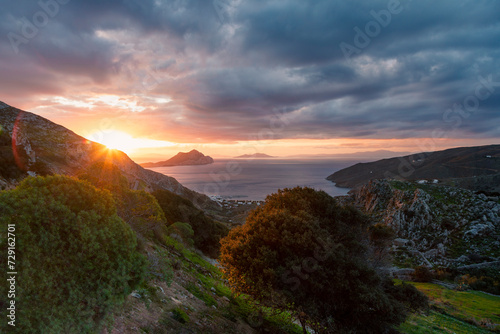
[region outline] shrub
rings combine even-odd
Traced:
[[[167,221],[171,224],[178,222],[188,223],[192,228],[194,232],[193,240],[195,246],[209,256],[216,258],[220,252],[220,240],[228,234],[228,228],[222,224],[208,217],[200,210],[195,207],[190,201],[167,190],[158,190],[153,193],[165,215]]]
[[[425,266],[417,266],[415,269],[415,271],[412,276],[416,282],[429,282],[434,278],[432,273],[429,268],[428,268]]]
[[[189,322],[189,316],[179,307],[177,307],[172,310],[172,318],[183,324]]]
[[[194,244],[193,238],[194,232],[191,226],[188,224],[180,222],[176,222],[168,227],[167,232],[170,236],[177,235],[183,239],[181,240],[189,246],[193,246]]]
[[[465,290],[469,289],[486,292],[498,295],[500,295],[500,282],[491,277],[487,276],[478,277],[467,274],[458,278],[457,281],[460,290]]]
[[[150,194],[142,190],[131,190],[127,180],[123,175],[117,166],[111,163],[103,162],[97,162],[89,167],[79,175],[80,179],[88,181],[95,186],[99,188],[111,191],[117,207],[117,212],[120,217],[131,226],[133,230],[146,239],[153,240],[164,243],[164,238],[166,234],[166,218],[156,199]]]
[[[117,216],[113,200],[109,192],[100,190],[85,182],[62,176],[27,178],[14,190],[0,192],[0,247],[2,252],[7,253],[6,234],[8,224],[16,224],[16,251],[17,289],[16,293],[17,317],[16,330],[25,333],[92,333],[97,331],[108,313],[124,299],[141,281],[145,271],[145,258],[136,251],[136,237],[130,227]],[[0,303],[3,310],[6,305],[6,288],[3,283],[0,287]],[[5,257],[1,257],[0,265],[6,268]],[[4,320],[0,326],[6,325]]]

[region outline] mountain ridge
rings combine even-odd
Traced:
[[[76,176],[90,166],[98,162],[103,162],[116,165],[127,179],[131,189],[142,189],[150,192],[159,189],[166,189],[191,201],[199,207],[218,207],[207,195],[200,194],[181,185],[176,179],[144,168],[137,164],[124,153],[117,150],[112,150],[101,144],[86,139],[66,128],[40,116],[8,105],[0,100],[0,124],[2,129],[1,134],[4,138],[4,144],[0,149],[1,158],[8,162],[13,162],[17,167],[18,175],[22,178],[28,175],[41,174],[62,174],[72,176]],[[0,188],[7,188],[15,186],[17,179],[0,173]],[[7,142],[10,137],[12,145]]]
[[[500,186],[495,186],[491,181],[500,177],[500,145],[488,145],[484,146],[462,147],[432,152],[425,152],[364,163],[359,163],[336,172],[326,178],[340,187],[354,188],[362,185],[374,179],[393,179],[414,181],[419,180],[431,180],[435,179],[448,182],[471,189],[495,192],[500,190]]]
[[[245,159],[254,158],[276,158],[275,156],[271,156],[263,153],[255,153],[253,154],[246,154],[235,157],[236,158],[247,158]]]

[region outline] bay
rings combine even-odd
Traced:
[[[220,159],[209,165],[158,167],[150,169],[175,178],[183,185],[193,190],[211,196],[215,196],[226,199],[257,200],[264,200],[266,196],[280,189],[298,186],[306,186],[325,191],[332,196],[345,196],[350,189],[336,187],[335,184],[325,179],[329,175],[343,168],[353,165],[355,161],[335,160],[318,160],[260,159],[247,160],[243,159]]]

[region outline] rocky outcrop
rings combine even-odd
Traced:
[[[215,161],[210,156],[206,156],[200,152],[196,150],[192,150],[189,152],[181,152],[176,155],[168,160],[154,163],[150,162],[141,164],[141,166],[146,168],[161,167],[177,166],[194,165],[202,165],[211,164]]]
[[[350,196],[346,199],[370,215],[374,221],[381,222],[393,228],[397,235],[393,248],[397,260],[401,262],[408,261],[426,265],[434,264],[451,265],[449,264],[461,265],[482,261],[493,260],[500,256],[500,203],[498,197],[490,197],[464,189],[412,182],[373,180],[366,185],[350,192]]]
[[[0,123],[2,130],[7,133],[12,140],[12,147],[15,163],[25,174],[61,174],[73,176],[77,175],[90,166],[98,162],[104,162],[116,165],[128,181],[131,188],[149,191],[157,189],[166,189],[188,199],[201,208],[216,208],[220,207],[206,196],[193,191],[181,185],[178,181],[171,177],[145,169],[134,162],[123,152],[109,149],[105,146],[88,140],[63,127],[37,115],[0,103]],[[18,180],[8,179],[0,176],[1,183],[15,184]]]

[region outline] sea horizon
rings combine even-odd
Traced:
[[[225,199],[260,201],[265,200],[266,196],[275,193],[278,189],[291,188],[298,186],[305,186],[324,191],[333,197],[346,195],[350,188],[337,187],[333,182],[326,180],[329,175],[341,169],[351,166],[360,161],[351,161],[335,159],[275,159],[218,159],[214,163],[205,165],[175,166],[149,168],[152,170],[174,178],[187,188],[210,196]]]

